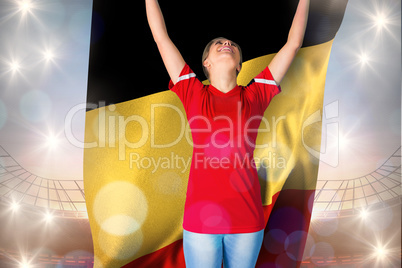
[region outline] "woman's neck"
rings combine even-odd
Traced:
[[[220,91],[224,93],[228,92],[237,86],[237,79],[236,70],[225,70],[221,68],[213,70],[211,70],[210,75],[210,81],[212,86],[213,86]]]

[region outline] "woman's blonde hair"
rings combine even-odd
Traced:
[[[203,52],[202,59],[202,65],[203,71],[208,80],[209,80],[209,74],[207,69],[204,65],[204,61],[208,58],[210,49],[212,45],[213,44],[217,41],[221,39],[229,40],[228,39],[223,37],[219,37],[210,41],[206,46]],[[242,52],[240,47],[237,43],[233,42],[231,42],[235,44],[239,51],[240,57],[240,61],[239,63],[241,67],[242,65]],[[239,72],[237,71],[237,76]]]

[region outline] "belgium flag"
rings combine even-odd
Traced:
[[[95,267],[185,267],[182,245],[182,221],[192,149],[186,118],[181,102],[174,93],[168,90],[169,79],[147,24],[144,1],[127,2],[106,0],[94,0],[93,8],[86,120],[84,163],[84,182],[88,214],[92,232],[95,256]],[[266,224],[264,241],[256,267],[298,267],[302,260],[311,214],[319,160],[309,152],[321,150],[321,115],[327,67],[332,43],[343,19],[347,0],[312,0],[304,43],[281,85],[283,91],[271,102],[261,126],[254,155],[263,161],[257,161]],[[170,36],[188,64],[202,79],[201,55],[205,45],[215,37],[223,36],[238,43],[243,51],[244,64],[237,83],[244,86],[268,65],[273,56],[285,44],[298,0],[264,1],[225,1],[207,0],[190,2],[182,0],[171,1],[159,0]]]

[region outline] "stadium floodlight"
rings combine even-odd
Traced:
[[[19,63],[16,61],[14,61],[10,63],[10,67],[11,71],[15,72],[18,71],[19,71],[20,67]]]
[[[375,248],[375,256],[376,254],[377,258],[382,259],[387,256],[387,252],[388,253],[386,249],[382,246],[379,246]]]
[[[19,268],[32,268],[31,264],[27,261],[25,260],[23,260],[23,261],[19,263]]]
[[[53,51],[47,50],[44,52],[44,57],[46,61],[51,61],[54,57],[53,53],[51,52]]]
[[[387,22],[386,18],[381,14],[379,14],[375,19],[375,24],[378,28],[382,28],[386,26]]]
[[[367,219],[368,215],[369,217],[369,212],[367,210],[363,209],[360,211],[360,215],[363,220]]]
[[[54,217],[50,212],[47,212],[45,215],[45,220],[47,223],[51,223],[53,221]]]
[[[13,202],[11,205],[11,209],[15,212],[17,212],[19,210],[20,206],[20,204],[16,202]]]
[[[362,53],[361,55],[360,53],[359,60],[360,58],[360,62],[362,65],[366,65],[370,60],[366,53]]]
[[[54,50],[47,48],[42,51],[43,58],[46,62],[53,61],[55,57]]]
[[[51,149],[53,149],[57,147],[59,143],[59,140],[56,135],[55,135],[51,133],[46,137],[46,146]]]
[[[27,0],[23,0],[18,3],[19,7],[19,10],[24,13],[30,12],[32,8],[32,4],[31,1]]]

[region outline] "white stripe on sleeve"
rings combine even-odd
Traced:
[[[177,81],[178,82],[182,81],[183,80],[189,79],[193,77],[196,77],[196,74],[194,73],[189,73],[191,74],[184,75],[179,77]]]
[[[275,86],[277,85],[275,81],[273,80],[269,80],[257,78],[254,78],[254,81],[257,83],[261,83],[271,85],[275,85]]]

